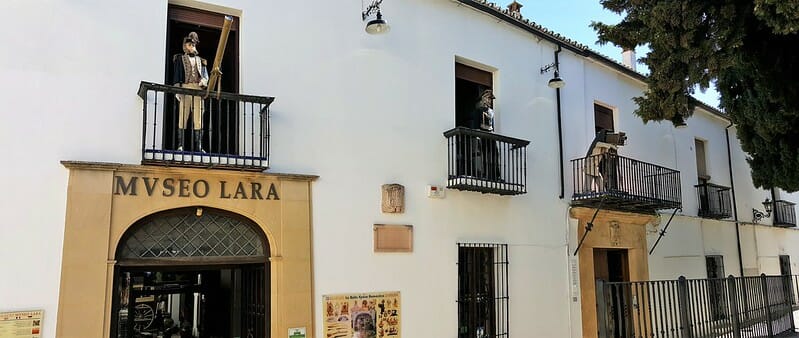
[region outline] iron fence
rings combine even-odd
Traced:
[[[572,160],[574,194],[572,198],[572,204],[581,206],[596,207],[601,204],[610,209],[633,211],[651,212],[655,210],[681,208],[681,193],[680,172],[675,170],[610,153],[605,153]]]
[[[770,276],[763,275],[751,277],[733,277],[714,279],[688,279],[681,277],[676,280],[626,282],[609,282],[597,281],[597,306],[599,337],[771,337],[794,331],[795,325],[792,312],[796,305],[799,286],[799,276],[784,275]]]
[[[698,215],[705,218],[722,219],[732,217],[731,188],[709,183],[704,183],[695,186],[697,190],[698,205],[699,205]]]
[[[773,223],[775,226],[790,227],[795,227],[796,225],[795,203],[790,202],[782,200],[775,200],[774,203],[774,219]]]
[[[458,127],[443,133],[448,142],[448,188],[504,195],[516,195],[526,193],[527,148],[528,141],[463,127]]]
[[[141,82],[137,95],[143,100],[142,109],[142,163],[151,164],[230,168],[261,171],[269,167],[270,136],[269,107],[275,98],[222,92],[218,93],[214,92],[206,96],[206,91],[145,82]]]

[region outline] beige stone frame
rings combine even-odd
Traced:
[[[56,336],[61,337],[109,337],[110,333],[115,255],[118,243],[127,229],[143,217],[161,211],[184,207],[203,206],[226,210],[250,219],[258,225],[269,241],[271,280],[271,333],[278,335],[292,327],[308,327],[308,337],[313,337],[313,298],[311,228],[311,183],[317,176],[301,175],[254,173],[235,171],[78,162],[62,162],[69,170],[69,176]],[[205,198],[172,196],[154,193],[149,197],[141,185],[137,195],[114,194],[114,175],[126,178],[137,176],[196,180],[259,183],[266,188],[274,183],[280,200],[242,199],[223,198],[210,193]]]
[[[631,281],[640,281],[649,279],[648,262],[648,253],[646,237],[646,225],[656,221],[657,216],[604,210],[600,210],[597,214],[592,231],[588,235],[578,253],[581,302],[582,326],[583,337],[597,337],[598,329],[597,320],[594,249],[627,249],[627,255],[629,276]],[[595,209],[580,207],[570,209],[570,216],[578,220],[577,239],[581,238],[585,230],[585,226],[593,217]]]

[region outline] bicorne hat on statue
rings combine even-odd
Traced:
[[[196,32],[190,32],[187,37],[184,37],[183,42],[184,44],[188,42],[192,42],[196,45],[197,44],[199,44],[199,40],[198,36]]]

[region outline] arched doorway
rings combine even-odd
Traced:
[[[141,219],[129,228],[122,237],[116,250],[111,338],[159,337],[168,338],[209,338],[224,337],[269,338],[270,318],[270,293],[269,244],[263,232],[253,221],[231,212],[207,207],[189,207],[160,212]]]

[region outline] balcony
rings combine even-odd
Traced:
[[[205,90],[196,90],[145,82],[141,82],[137,95],[142,99],[142,164],[215,168],[262,171],[269,167],[270,134],[269,107],[275,98],[268,97],[244,95],[222,92],[218,94],[214,91],[205,99]],[[201,106],[203,113],[201,119],[195,120],[193,115],[181,114],[181,107],[188,112],[191,105]]]
[[[795,227],[796,225],[795,203],[790,202],[782,200],[775,200],[774,203],[774,208],[773,215],[774,213],[773,224],[774,226],[785,227]]]
[[[732,207],[730,189],[731,188],[709,183],[696,185],[699,209],[698,214],[700,217],[714,219],[724,219],[732,216]]]
[[[517,195],[526,193],[526,183],[527,149],[528,141],[463,127],[458,127],[444,132],[448,146],[448,178],[447,187],[451,189],[503,195]]]
[[[651,214],[657,210],[681,208],[681,193],[680,172],[675,170],[609,153],[605,153],[572,160],[574,191],[572,198],[572,205],[595,208]]]

